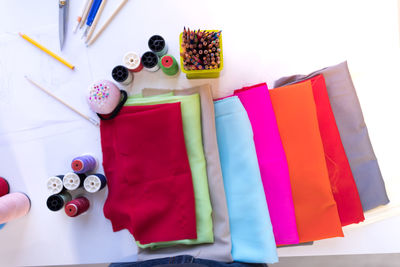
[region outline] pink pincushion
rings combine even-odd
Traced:
[[[112,112],[116,108],[120,101],[121,95],[119,88],[113,83],[107,80],[102,80],[92,84],[89,88],[89,94],[87,99],[90,107],[94,112],[101,114],[108,114]]]

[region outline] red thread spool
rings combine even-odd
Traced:
[[[76,217],[83,213],[87,211],[90,205],[90,203],[88,199],[84,197],[79,197],[75,199],[70,201],[66,204],[65,209],[66,214],[70,217]]]
[[[9,185],[6,179],[5,179],[1,177],[0,178],[0,197],[1,197],[9,193],[10,190]]]

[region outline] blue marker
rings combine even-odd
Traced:
[[[103,0],[94,0],[90,9],[86,23],[86,27],[84,33],[82,37],[83,39],[86,35],[87,36],[88,31],[92,24],[96,16],[98,10],[102,1]]]

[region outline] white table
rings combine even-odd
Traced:
[[[58,47],[58,1],[14,1],[0,0],[0,174],[9,180],[13,191],[25,191],[32,199],[32,209],[27,216],[9,223],[0,232],[0,266],[92,263],[135,260],[136,248],[132,237],[126,230],[113,234],[110,222],[102,215],[102,207],[106,197],[106,191],[89,197],[93,205],[88,213],[73,219],[60,212],[54,213],[47,210],[45,203],[47,196],[45,182],[48,176],[67,172],[72,157],[91,151],[101,159],[99,129],[67,109],[28,83],[23,77],[27,75],[83,112],[94,117],[85,102],[86,91],[92,81],[105,78],[111,80],[110,73],[114,66],[121,63],[121,58],[126,51],[131,50],[141,53],[147,51],[147,39],[154,34],[160,34],[166,39],[171,54],[178,58],[178,36],[184,27],[223,30],[224,69],[219,80],[187,80],[183,74],[173,78],[165,76],[161,71],[154,73],[143,71],[136,75],[133,87],[127,88],[129,93],[139,92],[143,87],[183,88],[207,82],[212,85],[215,97],[223,96],[240,87],[266,81],[271,88],[278,77],[299,73],[306,73],[348,59],[370,135],[392,202],[391,206],[400,203],[399,191],[398,152],[400,147],[399,104],[399,47],[397,1],[337,1],[179,1],[131,0],[92,47],[87,48],[80,39],[80,34],[71,34],[82,1],[71,0],[69,25],[63,52]],[[311,246],[278,249],[281,256],[375,253],[400,252],[400,215],[377,222],[345,227],[345,238],[335,238],[317,242]],[[27,34],[61,55],[77,66],[73,72],[17,36],[19,31]],[[100,26],[120,2],[109,0],[99,24]],[[380,215],[389,213],[377,211]]]

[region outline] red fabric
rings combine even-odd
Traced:
[[[364,220],[363,211],[359,195],[344,148],[342,144],[340,136],[331,107],[323,75],[321,74],[310,79],[312,87],[314,99],[316,106],[319,129],[324,149],[326,162],[333,195],[336,202],[342,226],[348,225],[354,223],[358,223]]]
[[[124,107],[116,118],[108,121],[101,121],[100,127],[104,169],[108,182],[108,196],[103,209],[105,217],[111,220],[114,232],[126,228],[142,244],[197,238],[194,193],[190,168],[184,139],[180,103],[167,104],[144,106],[130,106]]]

